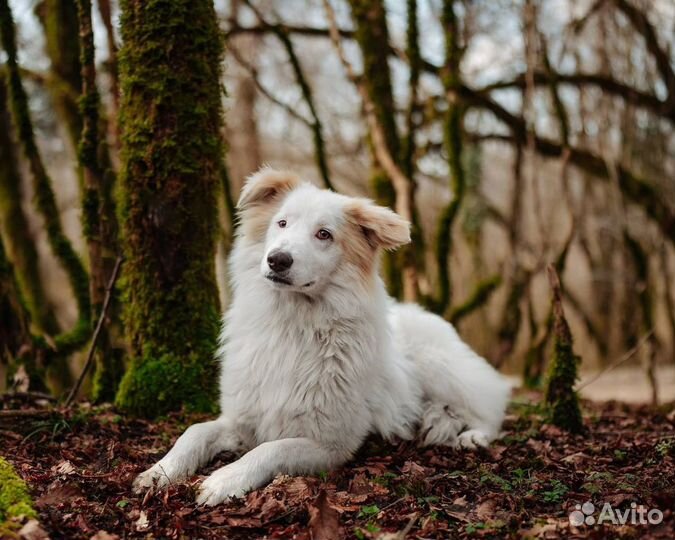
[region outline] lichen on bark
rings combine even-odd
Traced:
[[[219,307],[215,276],[214,255],[217,225],[217,194],[222,154],[220,131],[222,120],[220,77],[222,45],[213,4],[208,0],[123,0],[121,4],[121,29],[123,45],[120,55],[122,158],[120,177],[120,213],[125,249],[125,264],[121,284],[125,304],[124,323],[131,350],[131,362],[115,400],[121,409],[137,415],[153,416],[183,407],[195,410],[210,410],[215,403],[217,370],[213,356],[219,325]]]

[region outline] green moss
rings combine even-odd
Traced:
[[[179,409],[184,406],[187,411],[212,412],[216,410],[216,389],[212,383],[216,366],[214,360],[206,361],[200,354],[192,354],[186,358],[168,354],[158,357],[152,355],[142,358],[136,358],[122,380],[117,397],[117,406],[134,415],[146,417],[155,417],[169,411]]]
[[[555,425],[573,433],[580,433],[584,431],[584,427],[577,394],[574,389],[578,377],[577,372],[580,359],[573,351],[573,339],[563,311],[560,288],[557,276],[550,266],[549,270],[553,287],[554,345],[549,369],[545,394],[545,400],[548,420]]]
[[[577,367],[579,363],[579,357],[573,353],[572,344],[555,338],[545,398],[548,405],[548,416],[551,423],[571,432],[583,432],[583,423],[577,395],[574,390],[577,378]]]
[[[0,456],[0,533],[4,527],[4,522],[10,519],[24,516],[30,518],[36,518],[37,514],[33,508],[32,502],[25,482],[18,476],[9,462]]]
[[[92,381],[92,385],[91,398],[94,403],[107,403],[114,402],[119,385],[124,373],[123,350],[106,346],[105,351],[96,356],[96,366]]]
[[[121,286],[125,311],[123,317],[131,351],[130,367],[123,380],[116,401],[118,407],[135,414],[150,416],[185,407],[200,410],[211,409],[216,392],[217,370],[212,358],[219,327],[219,310],[214,263],[214,255],[217,230],[217,197],[222,169],[220,65],[222,45],[212,2],[205,0],[126,0],[121,3],[121,29],[124,46],[120,52],[122,153],[120,177],[120,218],[124,236],[125,262]]]

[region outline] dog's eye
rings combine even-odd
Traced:
[[[320,239],[321,240],[330,240],[332,239],[332,235],[328,230],[324,229],[320,229],[316,234],[316,238]]]
[[[287,224],[286,220],[281,220],[279,221],[278,222],[278,226],[281,228],[285,228]]]

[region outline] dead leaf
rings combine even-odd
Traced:
[[[34,519],[30,519],[18,532],[21,539],[28,540],[49,540],[49,537],[47,533],[40,525],[38,521]]]
[[[59,463],[52,467],[52,471],[58,474],[65,475],[69,475],[75,473],[76,470],[73,464],[68,460],[63,460],[59,462]]]
[[[136,530],[140,532],[147,530],[149,527],[149,522],[147,514],[144,510],[141,510],[139,517],[134,524]]]
[[[495,512],[496,504],[494,500],[488,499],[483,502],[476,508],[475,512],[480,521],[491,521],[493,517]]]
[[[115,534],[111,534],[105,531],[101,530],[94,535],[89,539],[92,540],[119,540],[119,536]]]
[[[313,503],[309,505],[308,509],[310,516],[309,525],[309,529],[314,540],[339,540],[339,520],[337,510],[330,505],[326,491],[322,489]]]
[[[66,485],[58,485],[50,489],[35,501],[38,507],[56,506],[84,496],[81,491],[75,484],[68,484]]]

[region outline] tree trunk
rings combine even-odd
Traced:
[[[0,221],[8,259],[12,261],[15,270],[17,283],[33,322],[39,331],[52,335],[58,333],[58,326],[53,311],[47,301],[39,273],[37,251],[30,231],[27,217],[22,208],[21,178],[18,167],[14,143],[12,136],[13,128],[7,106],[7,90],[5,77],[0,74]]]
[[[99,116],[100,100],[96,82],[95,53],[90,0],[77,0],[82,73],[81,112],[83,128],[78,149],[78,158],[83,174],[83,230],[87,243],[90,265],[90,291],[92,306],[92,320],[98,320],[106,295],[107,285],[113,272],[117,255],[117,222],[115,218],[115,209],[109,196],[110,183],[99,158],[99,150],[101,139]],[[96,368],[92,396],[95,401],[113,401],[123,371],[123,366],[113,347],[110,332],[111,317],[107,316],[99,333],[96,357]]]
[[[401,164],[401,145],[395,119],[395,112],[390,70],[388,63],[389,40],[384,2],[380,0],[350,0],[351,11],[356,25],[355,36],[363,57],[363,80],[365,89],[373,106],[373,113],[381,129],[387,151],[400,168]],[[406,246],[397,252],[384,254],[384,275],[390,294],[401,299],[404,293],[400,267],[405,263],[407,254],[411,250],[410,246]],[[371,185],[378,203],[392,208],[396,207],[396,194],[392,184],[392,179],[385,173],[383,165],[375,165],[371,177]]]
[[[78,18],[75,0],[43,0],[35,7],[35,12],[44,30],[46,52],[51,62],[52,80],[48,86],[57,112],[65,124],[69,138],[73,148],[77,149],[82,127],[81,117],[78,108],[78,100],[81,90],[80,50],[78,39]]]
[[[0,363],[12,365],[21,353],[23,349],[30,348],[32,341],[29,329],[30,319],[24,308],[14,277],[13,270],[6,256],[4,245],[0,237]]]
[[[122,160],[120,180],[125,259],[123,286],[126,312],[124,318],[132,355],[131,364],[120,386],[116,401],[121,409],[137,415],[155,416],[184,406],[191,410],[213,410],[215,401],[217,370],[213,357],[219,326],[219,309],[214,266],[214,254],[217,224],[217,194],[222,148],[220,132],[222,117],[220,85],[220,65],[222,46],[214,7],[210,0],[180,0],[149,2],[141,0],[122,0],[121,5],[121,29],[123,45],[120,54]]]

